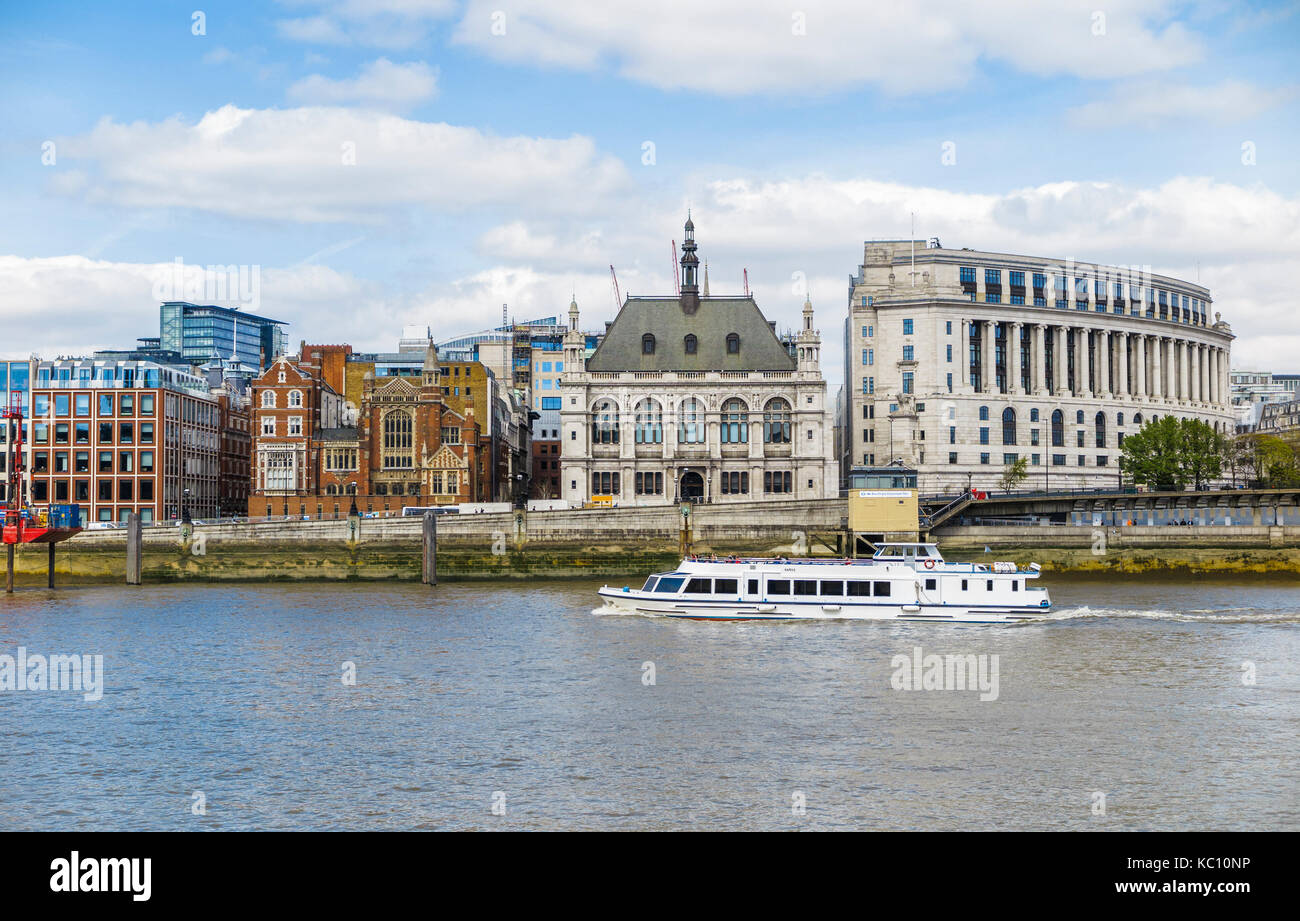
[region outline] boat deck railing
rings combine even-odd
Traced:
[[[933,569],[924,567],[924,560],[918,559],[910,561],[896,558],[883,559],[871,558],[795,558],[773,557],[713,557],[687,556],[683,562],[719,564],[762,564],[823,566],[828,565],[857,565],[862,566],[881,563],[909,563],[920,572],[939,572],[945,568],[949,571],[984,573],[1000,575],[1029,574],[1038,575],[1039,569],[1021,569],[1018,565],[1015,570],[997,571],[989,564],[948,561],[933,558],[936,565]]]

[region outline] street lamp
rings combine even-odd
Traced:
[[[187,487],[182,490],[182,522],[187,523],[192,523],[188,502],[190,495],[190,491]]]

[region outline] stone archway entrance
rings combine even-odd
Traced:
[[[693,471],[688,471],[682,474],[679,484],[680,501],[702,502],[704,496],[704,480],[700,473]]]

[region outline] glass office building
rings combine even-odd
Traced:
[[[285,354],[287,338],[283,329],[284,322],[262,317],[231,308],[182,302],[166,302],[161,305],[159,349],[180,353],[186,361],[198,364],[217,358],[228,359],[233,354],[245,365],[263,369],[278,356]]]
[[[19,361],[0,361],[0,393],[3,397],[3,406],[8,409],[11,400],[10,393],[18,393],[24,415],[28,415],[29,409],[30,381],[30,364],[28,360]]]

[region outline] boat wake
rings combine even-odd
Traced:
[[[1231,609],[1195,609],[1182,611],[1132,609],[1081,606],[1055,610],[1045,618],[1045,622],[1065,621],[1083,619],[1140,619],[1190,623],[1227,624],[1281,624],[1300,623],[1300,611],[1290,612],[1262,612],[1247,608]]]

